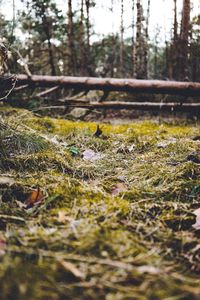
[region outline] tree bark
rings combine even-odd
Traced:
[[[87,71],[87,75],[90,76],[94,76],[95,72],[94,73],[93,60],[91,48],[91,44],[90,40],[91,36],[91,32],[90,27],[91,27],[90,18],[90,9],[93,4],[94,3],[90,0],[85,0],[86,12],[86,43],[85,54],[86,52],[85,59],[85,70]]]
[[[148,1],[147,13],[146,20],[145,36],[146,40],[145,38],[144,49],[144,72],[146,76],[144,77],[148,78],[148,53],[149,49],[148,48],[149,32],[149,25],[150,11],[150,7],[151,1],[149,0]]]
[[[69,56],[69,60],[68,64],[69,72],[72,74],[70,75],[75,75],[76,73],[76,58],[75,54],[74,37],[74,31],[73,18],[72,1],[73,0],[68,0],[68,39],[69,47],[68,45]]]
[[[54,76],[50,76],[34,75],[30,77],[26,75],[22,74],[17,76],[17,86],[25,85],[28,84],[33,87],[35,86],[44,87],[60,86],[61,87],[78,89],[83,90],[91,90],[114,91],[119,91],[139,93],[164,94],[169,94],[192,95],[200,95],[200,83],[188,82],[165,81],[159,80],[147,80],[125,79],[102,78],[88,77],[76,77]]]
[[[135,0],[132,0],[132,74],[134,78],[135,76],[135,50],[136,50],[135,47]]]
[[[90,48],[90,0],[85,0],[86,8],[87,17],[86,18],[86,22],[87,38],[87,48],[89,49],[87,49],[89,52]]]
[[[79,29],[80,31],[79,35],[80,41],[80,74],[81,76],[85,75],[84,60],[85,62],[85,50],[84,33],[84,0],[81,0],[81,8],[80,25]]]
[[[124,73],[124,0],[121,0],[121,17],[120,34],[120,67],[119,65],[120,72],[120,76],[123,77]]]
[[[146,71],[145,60],[145,55],[146,41],[145,37],[144,26],[143,21],[144,23],[143,7],[141,3],[141,0],[137,0],[137,12],[136,31],[136,45],[135,58],[136,74],[136,78],[141,79],[143,79],[147,77]]]
[[[190,4],[190,0],[183,0],[182,19],[181,23],[180,42],[179,40],[180,48],[179,54],[180,56],[180,80],[188,80],[189,76],[189,72],[188,68],[189,68],[188,64],[189,46],[189,41],[190,21],[190,8],[191,10]]]
[[[54,61],[53,47],[52,46],[51,40],[51,36],[49,28],[48,20],[47,19],[45,10],[46,10],[44,3],[42,6],[42,16],[43,28],[47,38],[48,49],[49,59],[49,63],[51,70],[51,75],[54,76],[56,75],[56,69]]]

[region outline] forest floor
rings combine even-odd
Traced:
[[[188,123],[182,120],[174,122],[154,121],[135,121],[131,123],[118,125],[98,124],[91,122],[79,122],[36,116],[26,110],[1,107],[0,112],[0,144],[1,148],[0,169],[0,300],[20,300],[103,299],[107,300],[148,299],[182,299],[187,300],[199,299],[200,291],[200,224],[194,213],[200,206],[200,124],[193,122]]]

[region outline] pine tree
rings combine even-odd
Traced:
[[[55,55],[55,44],[53,43],[53,39],[62,40],[64,33],[63,29],[64,19],[61,13],[58,9],[55,2],[52,0],[25,0],[23,1],[26,6],[25,10],[21,14],[21,25],[23,32],[28,32],[29,36],[30,37],[26,40],[26,44],[29,45],[29,54],[31,55],[30,59],[33,59],[33,52],[36,52],[34,58],[39,57],[37,61],[39,66],[46,65],[46,55],[42,55],[47,53],[48,63],[50,70],[50,75],[56,75],[57,71],[57,67]]]

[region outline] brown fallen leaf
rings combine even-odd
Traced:
[[[7,247],[6,242],[4,239],[0,238],[0,256],[4,255],[6,251],[6,245]]]
[[[111,193],[113,195],[111,196],[116,196],[120,194],[122,192],[128,191],[127,190],[127,186],[122,182],[117,183],[113,188]]]
[[[83,160],[85,161],[89,161],[93,162],[101,159],[102,157],[103,156],[99,153],[97,153],[90,149],[86,149],[83,153]]]
[[[76,278],[81,280],[85,279],[85,275],[73,264],[70,262],[68,262],[63,260],[59,260],[58,262],[58,266],[64,270],[70,273]]]
[[[15,180],[11,177],[1,175],[0,178],[0,186],[10,186],[14,184],[15,182]]]
[[[200,230],[200,208],[199,208],[197,209],[192,213],[195,215],[196,215],[196,223],[191,226],[197,230]]]
[[[58,222],[60,223],[71,222],[72,220],[73,219],[68,216],[67,215],[65,211],[62,210],[58,212]]]
[[[27,207],[32,207],[32,206],[41,202],[44,200],[44,195],[42,191],[41,191],[39,187],[35,190],[32,190],[30,194],[26,200],[25,203]]]

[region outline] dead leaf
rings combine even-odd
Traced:
[[[59,260],[58,262],[58,266],[62,268],[64,270],[71,273],[75,278],[82,280],[86,277],[85,276],[75,265],[70,262],[67,262],[63,260]]]
[[[13,178],[5,176],[0,176],[0,186],[10,186],[14,184],[15,182]]]
[[[68,216],[67,216],[65,211],[62,210],[58,212],[58,222],[61,223],[65,223],[66,221],[69,222],[71,221],[71,218]]]
[[[153,266],[147,265],[142,266],[138,267],[138,271],[142,274],[147,273],[154,275],[156,275],[160,274],[160,269],[157,268]]]
[[[0,238],[0,256],[4,255],[5,253],[6,248],[7,244],[6,246],[6,241],[4,239]]]
[[[41,202],[44,200],[44,195],[42,191],[41,191],[39,187],[35,190],[32,190],[29,196],[26,200],[25,203],[27,206],[28,207],[32,207],[32,206]]]
[[[191,226],[197,230],[200,230],[200,208],[198,209],[196,209],[193,213],[195,216],[196,214],[196,223]]]
[[[172,144],[174,144],[178,141],[177,140],[176,138],[171,138],[168,140],[157,143],[157,148],[161,149],[165,149],[167,147]]]
[[[96,161],[100,159],[102,158],[100,157],[102,157],[100,153],[97,153],[90,149],[88,149],[84,151],[83,154],[83,160],[88,161]]]
[[[113,188],[112,191],[111,195],[112,193],[112,196],[117,196],[121,193],[127,191],[127,187],[124,183],[120,182],[121,183],[117,183]]]

